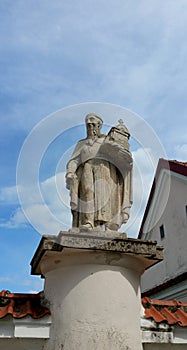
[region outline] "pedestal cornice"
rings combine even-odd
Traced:
[[[75,256],[77,263],[98,263],[112,265],[112,263],[124,266],[125,264],[124,259],[128,257],[128,267],[132,263],[131,259],[136,262],[136,270],[139,264],[139,270],[143,272],[146,269],[163,260],[163,248],[157,245],[157,241],[150,241],[131,238],[127,238],[125,234],[119,234],[114,238],[112,235],[108,237],[89,233],[83,233],[75,234],[61,231],[58,236],[44,235],[41,240],[37,249],[31,262],[31,274],[36,275],[43,275],[44,272],[42,266],[45,264],[48,270],[51,263],[51,269],[64,264],[67,266],[67,256],[68,258],[68,264],[72,261],[73,265],[75,262]],[[104,254],[97,254],[102,252]]]

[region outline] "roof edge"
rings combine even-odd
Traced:
[[[142,298],[151,296],[152,295],[156,293],[164,290],[176,284],[177,283],[183,282],[186,278],[187,280],[187,272],[185,272],[171,279],[166,281],[163,283],[148,290],[142,293]]]
[[[138,236],[138,239],[141,239],[143,234],[143,228],[149,211],[154,194],[156,189],[156,185],[158,181],[159,176],[162,169],[165,169],[179,174],[185,176],[187,176],[187,162],[180,162],[176,160],[167,160],[163,158],[160,158],[157,167],[156,172],[152,185],[148,200],[144,214],[140,228]]]

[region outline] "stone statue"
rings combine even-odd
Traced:
[[[78,142],[72,155],[67,165],[66,181],[66,185],[70,192],[70,202],[73,219],[72,226],[82,231],[97,230],[112,230],[117,231],[123,223],[127,222],[130,212],[130,208],[132,204],[132,157],[129,151],[129,145],[128,140],[130,136],[128,130],[124,125],[122,120],[119,120],[119,125],[113,127],[107,135],[101,134],[101,129],[103,122],[100,116],[91,113],[86,116],[85,120],[87,132],[87,137]]]

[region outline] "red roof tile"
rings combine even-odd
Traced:
[[[43,304],[45,301],[43,292],[36,294],[26,294],[12,293],[3,290],[0,294],[0,319],[6,317],[4,316],[10,315],[14,318],[22,318],[29,315],[33,318],[37,319],[50,314],[50,310]],[[145,311],[145,317],[148,319],[153,319],[156,323],[160,323],[165,322],[170,325],[178,324],[183,327],[187,327],[187,303],[174,300],[167,301],[165,300],[152,300],[147,297],[143,297],[142,301]]]
[[[175,313],[176,316],[180,321],[177,322],[181,325],[179,326],[187,326],[187,316],[186,312],[183,311],[183,309],[178,309]]]
[[[145,311],[145,316],[148,320],[150,318],[152,319],[157,323],[165,322],[170,325],[175,325],[177,324],[183,327],[187,327],[187,304],[186,302],[182,302],[175,300],[165,301],[167,300],[152,300],[147,297],[143,297],[145,298],[142,298],[142,303],[144,307]]]
[[[145,317],[149,319],[150,318],[154,318],[155,322],[160,323],[164,321],[166,321],[166,320],[165,316],[164,316],[152,306],[150,308],[146,308],[145,311]]]
[[[5,316],[10,315],[15,318],[22,318],[29,315],[33,318],[36,319],[40,318],[48,314],[50,314],[50,310],[45,306],[42,304],[44,297],[42,292],[37,294],[28,294],[10,293],[9,291],[5,291],[3,290],[0,294],[0,318],[4,318]]]

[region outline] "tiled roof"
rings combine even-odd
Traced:
[[[187,303],[185,302],[181,302],[177,300],[172,300],[168,301],[164,300],[152,300],[147,297],[141,298],[143,299],[141,300],[145,310],[144,313],[145,318],[149,319],[153,319],[156,323],[160,323],[164,322],[168,324],[169,325],[178,325],[182,327],[186,327],[187,325]]]
[[[12,293],[3,290],[0,294],[0,319],[4,318],[5,316],[10,315],[14,318],[18,319],[30,315],[32,318],[37,319],[41,318],[46,315],[50,315],[50,309],[42,304],[46,302],[43,292],[36,294],[24,294]],[[142,302],[144,309],[144,314],[145,318],[149,319],[153,319],[157,323],[161,323],[165,322],[169,325],[175,325],[177,324],[183,327],[187,327],[187,303],[174,300],[169,301],[163,300],[152,300],[147,297],[143,297]]]
[[[187,162],[183,162],[175,160],[171,160],[169,161],[180,165],[185,166],[187,167]]]
[[[29,315],[33,318],[36,319],[40,318],[48,314],[50,314],[50,310],[44,305],[45,301],[43,292],[36,294],[25,294],[11,293],[8,291],[3,290],[0,294],[0,318],[4,318],[5,316],[10,315],[14,318],[22,318]]]

